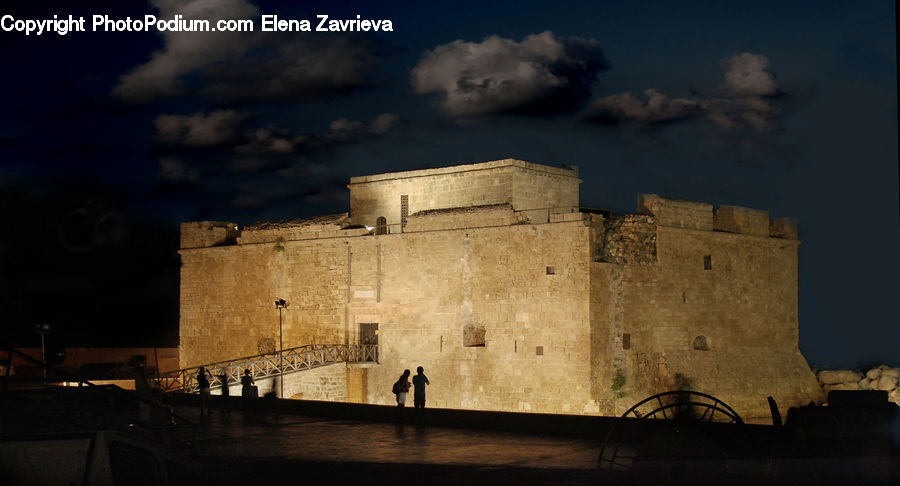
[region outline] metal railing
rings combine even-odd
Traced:
[[[378,362],[378,345],[344,344],[331,345],[306,345],[283,350],[283,356],[278,352],[267,353],[191,367],[162,374],[155,381],[159,389],[165,392],[178,391],[189,393],[198,392],[197,376],[200,368],[205,368],[212,376],[210,383],[210,389],[220,389],[224,384],[228,386],[239,384],[245,369],[250,370],[250,375],[256,380],[289,374],[328,365],[345,362]],[[281,366],[283,361],[283,374]]]
[[[146,392],[123,389],[115,385],[98,385],[81,376],[64,371],[34,358],[16,348],[7,348],[6,366],[2,376],[3,384],[0,396],[0,435],[7,433],[20,434],[77,432],[103,430],[131,430],[135,428],[153,432],[149,437],[171,446],[178,445],[192,451],[197,431],[197,424],[178,414],[159,396]],[[38,396],[39,405],[29,408],[20,408],[15,405],[31,403],[26,399],[13,400],[11,406],[4,403],[10,388],[11,367],[14,357],[46,370],[51,378],[50,383],[58,382],[77,383],[77,387],[50,387],[28,390],[29,392],[53,396],[52,401]],[[145,407],[149,413],[145,418],[140,410]],[[133,408],[132,402],[137,404],[137,409]]]

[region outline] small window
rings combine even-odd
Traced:
[[[700,335],[694,339],[693,344],[693,349],[698,350],[702,350],[704,351],[709,350],[709,347],[706,336]]]
[[[484,327],[480,325],[466,325],[463,330],[463,345],[466,347],[485,347],[485,334],[486,332]]]
[[[545,353],[544,352],[543,346],[537,346],[536,349],[536,355],[541,356]]]
[[[712,268],[711,255],[705,255],[703,258],[704,266],[704,270],[711,270]]]
[[[382,216],[377,218],[376,227],[376,234],[378,235],[387,234],[387,223],[385,217]]]
[[[555,267],[551,266],[547,266],[546,269],[546,274],[549,275],[555,275]]]
[[[622,347],[625,351],[626,350],[630,349],[631,345],[630,340],[630,334],[628,333],[624,333],[622,337]]]

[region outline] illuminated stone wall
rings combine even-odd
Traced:
[[[578,188],[581,181],[578,177],[577,169],[552,167],[513,159],[505,159],[495,161],[459,166],[356,177],[351,178],[349,186],[352,224],[375,226],[379,217],[384,217],[390,227],[389,232],[398,234],[401,221],[401,196],[407,196],[407,215],[422,211],[460,207],[492,205],[508,203],[518,210],[542,209],[560,207],[571,207],[579,205]]]
[[[798,346],[797,285],[797,241],[658,225],[656,229],[656,255],[620,265],[595,264],[595,301],[600,302],[594,324],[602,329],[596,333],[606,357],[599,365],[599,370],[609,370],[608,375],[599,377],[600,391],[605,391],[607,399],[599,398],[604,411],[619,413],[641,398],[666,390],[684,388],[712,393],[746,416],[763,416],[767,414],[766,397],[772,394],[783,408],[822,400],[821,393]],[[621,369],[626,379],[619,390],[611,390],[616,369]],[[611,322],[615,333],[611,338],[602,334],[606,322]]]
[[[767,415],[766,396],[773,395],[783,407],[821,400],[821,391],[798,348],[796,224],[778,219],[761,235],[766,212],[729,207],[719,216],[709,204],[669,200],[653,195],[642,196],[638,214],[611,219],[575,211],[561,192],[553,196],[568,206],[539,213],[524,211],[508,200],[477,197],[461,208],[432,208],[410,211],[404,233],[377,234],[375,229],[348,227],[346,214],[244,228],[233,245],[182,249],[181,364],[187,366],[254,354],[278,342],[279,320],[273,301],[281,297],[291,302],[284,314],[284,346],[358,342],[361,324],[377,323],[381,364],[340,368],[347,378],[343,401],[392,404],[391,385],[403,370],[424,366],[432,384],[427,392],[430,407],[570,413],[617,413],[650,394],[683,386],[719,396],[747,417]],[[572,183],[577,205],[577,178],[548,180],[548,193]],[[351,183],[355,204],[350,220],[356,224],[364,199]],[[521,171],[520,165],[499,164],[483,174]],[[183,231],[206,231],[202,225],[183,225]],[[463,166],[461,180],[471,176],[471,166]],[[454,178],[450,167],[437,175]],[[200,237],[184,236],[183,241],[200,241]]]

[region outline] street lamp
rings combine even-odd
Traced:
[[[283,377],[284,373],[283,358],[283,326],[282,311],[288,307],[289,303],[284,299],[279,299],[274,302],[275,306],[279,311],[279,348],[280,370],[280,386],[281,390],[280,397],[284,399],[284,390]]]
[[[47,375],[46,367],[47,365],[47,361],[45,341],[45,336],[50,333],[50,328],[49,324],[43,323],[45,324],[36,324],[36,333],[41,335],[42,361],[44,365],[43,368],[43,380],[46,381]]]

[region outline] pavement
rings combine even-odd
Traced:
[[[551,437],[535,434],[453,428],[421,423],[419,410],[411,409],[397,410],[399,419],[391,423],[279,413],[258,409],[253,411],[215,409],[210,416],[201,417],[197,408],[183,405],[176,408],[177,413],[199,424],[194,442],[195,457],[207,466],[212,484],[249,484],[272,481],[318,481],[327,484],[395,484],[399,481],[409,484],[597,484],[596,466],[602,439]]]

